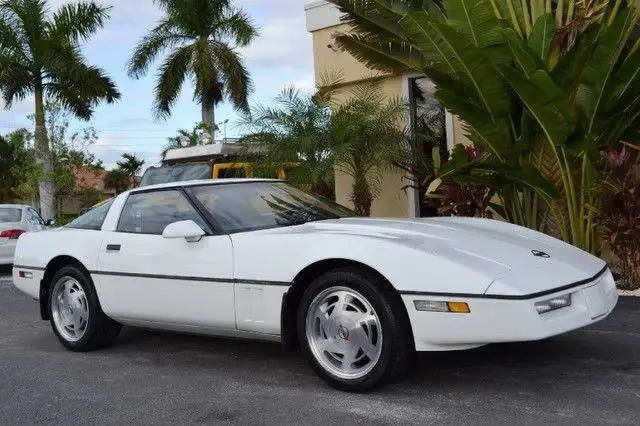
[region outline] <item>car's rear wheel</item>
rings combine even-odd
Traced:
[[[341,390],[356,392],[366,391],[382,383],[397,380],[407,371],[413,352],[410,330],[396,295],[376,275],[350,268],[332,271],[321,276],[312,282],[303,295],[298,313],[298,330],[300,341],[316,372],[330,385]]]
[[[66,348],[76,351],[86,351],[104,347],[112,343],[117,337],[122,326],[105,315],[100,306],[95,289],[90,278],[82,269],[74,265],[62,267],[53,277],[49,293],[49,299],[50,319],[54,333]]]

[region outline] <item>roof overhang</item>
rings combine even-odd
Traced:
[[[342,25],[341,18],[344,15],[338,10],[336,6],[326,1],[322,0],[306,4],[305,6],[306,22],[306,27],[308,32],[312,32],[335,26]]]

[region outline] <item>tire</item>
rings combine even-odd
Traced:
[[[399,296],[387,287],[387,283],[377,276],[354,268],[344,268],[328,272],[315,279],[304,292],[297,313],[297,330],[302,349],[316,373],[329,385],[339,390],[351,392],[365,392],[383,384],[394,382],[404,377],[414,358],[415,353],[411,328]],[[355,362],[343,362],[346,356]],[[328,316],[319,315],[318,312],[326,312]],[[340,301],[346,302],[341,306]]]
[[[48,305],[50,321],[53,331],[64,347],[72,351],[83,352],[106,347],[115,341],[122,327],[119,323],[106,316],[102,310],[94,287],[90,278],[79,266],[71,265],[62,268],[56,272],[50,284],[50,290],[48,294]]]

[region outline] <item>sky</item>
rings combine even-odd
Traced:
[[[146,161],[145,167],[159,164],[161,151],[168,137],[175,136],[178,129],[192,129],[201,116],[199,105],[192,100],[193,92],[190,85],[185,85],[170,118],[158,121],[152,117],[153,91],[157,67],[162,60],[162,56],[153,63],[145,77],[138,80],[129,79],[125,71],[125,65],[136,43],[154,26],[162,14],[152,0],[95,0],[100,4],[112,7],[109,21],[91,40],[83,45],[83,50],[89,63],[104,69],[115,82],[122,95],[121,101],[111,105],[102,104],[97,108],[90,122],[76,121],[71,124],[71,129],[80,129],[88,125],[94,126],[98,133],[98,141],[89,149],[108,168],[112,168],[124,152],[133,153]],[[244,9],[253,19],[261,35],[249,46],[242,50],[246,65],[251,73],[255,88],[249,103],[268,104],[286,85],[294,85],[305,91],[313,88],[313,64],[311,35],[306,31],[304,5],[311,0],[235,0],[234,4]],[[6,110],[0,100],[0,134],[8,133],[17,128],[33,125],[26,116],[33,113],[33,98],[29,97]],[[216,109],[216,122],[220,123],[228,118],[227,137],[238,136],[241,131],[237,125],[238,114],[229,104],[221,104]],[[73,0],[48,0],[52,10]],[[223,137],[222,131],[215,139]]]

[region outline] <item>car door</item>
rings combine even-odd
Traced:
[[[151,322],[173,325],[235,329],[235,321],[232,254],[231,239],[226,235],[215,235],[210,227],[196,210],[180,188],[131,193],[123,205],[115,232],[106,232],[98,257],[99,276],[101,291],[101,301],[112,316],[123,320]],[[198,241],[188,241],[183,238],[163,238],[162,233],[166,226],[174,222],[192,219],[207,233]]]

